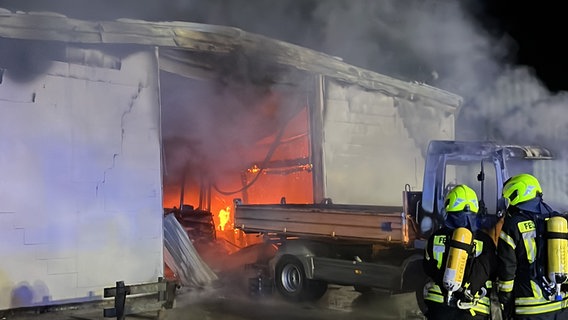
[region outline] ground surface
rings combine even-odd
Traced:
[[[413,294],[406,294],[387,297],[383,295],[371,293],[363,295],[354,291],[352,287],[331,286],[325,296],[319,302],[310,304],[292,303],[285,301],[277,294],[258,297],[253,297],[229,284],[217,287],[187,290],[181,288],[176,297],[174,308],[154,313],[150,313],[127,316],[126,319],[192,320],[246,320],[267,319],[271,320],[288,319],[309,320],[328,319],[340,320],[355,319],[376,319],[409,320],[424,319],[419,311]],[[4,315],[1,319],[11,319],[26,320],[30,319],[47,320],[84,320],[117,319],[103,317],[102,310],[73,310],[43,313],[25,313],[10,315]]]
[[[249,279],[257,275],[258,269],[247,267],[258,261],[265,260],[273,255],[275,251],[271,246],[258,245],[230,254],[218,247],[199,248],[204,262],[217,275],[218,279],[201,288],[181,287],[177,290],[174,307],[156,312],[127,316],[126,319],[193,320],[251,320],[308,319],[312,320],[325,319],[343,320],[372,319],[409,320],[424,319],[419,310],[414,293],[388,296],[377,292],[361,293],[357,292],[351,287],[330,285],[326,294],[316,303],[292,303],[284,300],[278,293],[266,292],[262,294],[251,292]],[[0,319],[25,320],[29,319],[48,320],[65,320],[70,319],[81,320],[116,319],[118,318],[103,318],[103,306],[53,311],[42,313],[32,312],[0,313]],[[176,277],[166,267],[166,278]]]
[[[316,303],[306,304],[290,303],[281,299],[277,294],[265,297],[253,298],[246,295],[239,295],[237,291],[228,293],[226,292],[190,293],[179,295],[176,308],[163,312],[160,319],[176,320],[187,319],[225,319],[236,320],[269,319],[273,320],[284,319],[389,319],[424,319],[418,310],[414,294],[397,295],[389,297],[377,294],[367,294],[363,295],[354,291],[352,287],[346,287],[332,286],[324,297]]]

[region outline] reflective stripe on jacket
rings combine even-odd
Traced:
[[[446,299],[445,295],[442,291],[439,286],[432,282],[427,285],[426,290],[426,294],[424,295],[424,299],[430,301],[438,303],[446,303],[445,299]],[[477,301],[477,302],[471,309],[478,313],[486,314],[486,315],[490,314],[490,309],[491,311],[490,305],[491,303],[489,297],[489,292],[487,295]],[[485,285],[491,289],[491,283],[490,281]],[[479,297],[479,295],[476,296]]]
[[[502,227],[497,247],[497,255],[500,262],[498,272],[498,283],[499,291],[506,293],[509,292],[514,296],[515,314],[520,315],[535,315],[558,311],[562,308],[562,301],[549,301],[534,277],[538,254],[537,239],[540,235],[537,229],[537,225],[532,214],[526,212],[520,211],[513,214],[508,214]]]

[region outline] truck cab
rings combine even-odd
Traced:
[[[482,141],[430,141],[426,158],[422,191],[416,192],[407,192],[406,197],[411,205],[404,210],[413,217],[413,221],[417,223],[417,238],[424,239],[443,224],[445,217],[443,210],[444,197],[451,188],[458,184],[466,184],[475,190],[480,200],[482,225],[486,230],[495,232],[494,228],[499,218],[503,216],[505,208],[505,202],[501,195],[504,182],[509,178],[508,168],[512,166],[527,169],[527,163],[533,160],[546,160],[553,159],[550,150],[537,146],[513,145],[500,145],[494,142]]]

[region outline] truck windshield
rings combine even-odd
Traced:
[[[495,214],[497,209],[497,203],[498,199],[496,195],[498,191],[497,186],[496,170],[491,162],[484,162],[483,173],[484,171],[484,181],[478,181],[478,175],[481,171],[481,162],[477,163],[469,163],[457,163],[447,164],[446,168],[444,196],[456,185],[461,184],[466,184],[474,190],[476,191],[479,201],[483,200],[488,214]]]

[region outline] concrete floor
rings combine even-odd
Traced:
[[[124,319],[194,320],[254,320],[267,319],[274,320],[285,319],[312,320],[325,319],[344,320],[359,319],[418,320],[424,318],[419,311],[413,294],[405,294],[388,297],[378,294],[360,294],[351,287],[330,286],[325,296],[319,301],[315,303],[292,303],[285,301],[277,294],[258,297],[252,297],[235,285],[228,284],[215,287],[200,289],[180,289],[176,297],[174,308],[159,311],[128,316]],[[33,312],[1,315],[0,319],[25,320],[35,319],[42,320],[88,320],[117,319],[103,317],[102,309],[85,308],[87,309],[65,310],[56,312],[38,313]]]
[[[379,294],[367,294],[363,295],[355,291],[351,287],[331,286],[323,298],[316,303],[290,303],[280,298],[278,294],[253,298],[237,290],[229,291],[223,288],[200,292],[188,292],[179,295],[176,300],[176,306],[172,309],[162,312],[159,319],[176,320],[219,319],[244,320],[268,319],[272,320],[285,319],[362,319],[384,319],[401,320],[424,319],[418,308],[414,294],[404,294],[387,297]]]
[[[420,312],[414,294],[406,294],[387,296],[378,293],[362,294],[349,287],[330,285],[326,294],[317,303],[291,303],[281,298],[279,294],[273,293],[252,297],[249,290],[249,278],[255,276],[255,271],[244,266],[274,253],[263,246],[259,246],[230,255],[216,250],[205,250],[202,256],[207,264],[212,267],[219,279],[204,288],[195,288],[183,287],[178,290],[173,308],[159,311],[128,316],[124,319],[197,320],[221,319],[226,320],[244,320],[267,319],[271,320],[286,319],[312,320],[323,319],[345,320],[362,319],[416,320],[425,318]],[[29,319],[50,320],[64,320],[68,319],[79,320],[117,319],[115,318],[103,318],[103,306],[94,306],[89,308],[71,309],[45,313],[25,312],[0,314],[0,319],[25,320]]]

